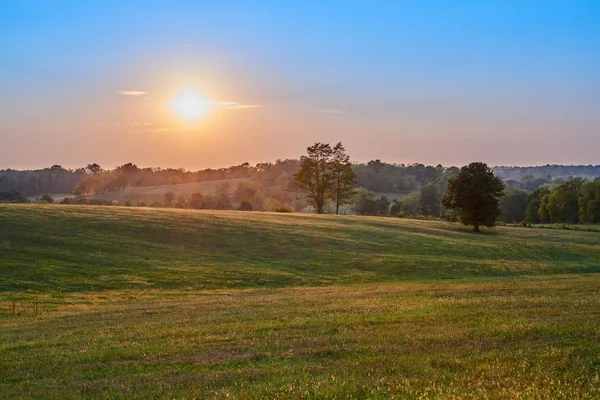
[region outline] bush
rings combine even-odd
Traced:
[[[404,211],[399,211],[401,212],[397,212],[395,216],[398,218],[405,218],[406,216]]]
[[[146,202],[142,201],[139,202],[135,205],[138,207],[146,207],[148,206]]]
[[[242,200],[239,207],[238,206],[238,210],[243,211],[253,211],[254,209],[254,208],[251,203],[245,200]]]
[[[455,214],[447,213],[446,213],[441,215],[441,219],[445,221],[452,222],[458,222],[458,219],[456,215]]]
[[[40,198],[40,202],[50,204],[54,203],[54,199],[50,196],[47,193]]]
[[[286,205],[282,205],[273,209],[274,212],[287,213],[291,213],[292,211],[291,207],[290,207]]]
[[[0,202],[19,203],[27,203],[28,199],[25,193],[17,191],[18,190],[2,191],[0,189]]]

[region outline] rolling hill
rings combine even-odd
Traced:
[[[599,398],[598,371],[600,364],[600,238],[599,233],[500,227],[478,235],[465,228],[447,223],[371,217],[53,205],[0,205],[0,393],[7,398],[546,398]]]

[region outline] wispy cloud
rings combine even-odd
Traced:
[[[226,102],[220,101],[222,102],[210,102],[208,103],[220,106],[221,106],[226,109],[236,110],[239,109],[251,109],[258,108],[262,107],[260,105],[252,104],[244,104],[237,102]]]
[[[344,111],[340,109],[323,108],[317,110],[318,113],[327,114],[342,114],[346,113]]]
[[[253,109],[262,107],[260,105],[246,104],[236,104],[234,105],[228,106],[225,108],[234,110],[239,109]]]
[[[97,122],[93,125],[98,126],[120,126],[120,122],[116,121],[118,122]]]
[[[142,96],[148,94],[148,92],[144,91],[139,91],[132,90],[128,91],[118,91],[116,92],[123,95],[132,96]]]

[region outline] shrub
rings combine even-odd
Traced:
[[[254,208],[251,203],[245,200],[242,200],[239,207],[238,206],[238,210],[243,211],[253,211],[254,209]]]
[[[40,198],[40,202],[50,204],[54,203],[54,199],[50,196],[47,193]]]

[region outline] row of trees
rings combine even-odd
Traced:
[[[51,166],[53,167],[37,170],[32,170],[22,171],[10,169],[4,170],[0,170],[0,190],[7,192],[12,191],[22,192],[27,196],[33,196],[48,193],[70,193],[76,185],[79,180],[86,176],[84,169],[72,170],[65,169],[58,165]]]
[[[600,179],[588,180],[584,180],[580,178],[576,178],[560,185],[552,189],[548,187],[542,187],[533,192],[528,196],[524,214],[524,221],[531,224],[536,223],[596,223],[600,222]]]
[[[432,170],[430,182],[422,188],[419,198],[419,208],[423,213],[431,215],[440,214],[442,205],[451,216],[466,225],[473,225],[475,232],[480,232],[480,226],[493,227],[501,213],[500,200],[504,194],[505,185],[485,163],[470,163],[448,177],[446,190],[439,203],[438,191],[432,182],[444,176],[444,170]],[[385,196],[376,199],[369,191],[363,188],[362,192],[356,193],[354,189],[356,177],[342,143],[336,144],[333,148],[328,144],[319,142],[307,148],[307,155],[301,157],[300,169],[293,178],[297,186],[305,190],[308,203],[313,205],[317,213],[323,213],[325,201],[329,198],[335,205],[335,213],[339,213],[340,205],[348,202],[353,198],[359,197],[355,207],[358,214],[386,215],[390,210],[390,203]]]
[[[246,163],[225,168],[190,171],[180,168],[143,168],[131,163],[121,165],[114,169],[105,169],[94,162],[82,168],[66,169],[57,164],[45,169],[21,171],[9,169],[0,171],[0,191],[16,190],[34,196],[48,193],[61,194],[75,192],[88,195],[120,190],[128,186],[137,187],[167,185],[195,182],[242,178],[249,178],[265,181],[273,181],[287,176],[289,189],[293,187],[292,176],[300,170],[300,159],[287,159],[274,162],[259,163],[254,166]],[[356,175],[357,186],[376,192],[395,193],[404,194],[417,191],[429,184],[438,186],[449,172],[455,175],[458,171],[457,167],[427,166],[419,163],[409,164],[389,164],[376,159],[364,164],[353,164],[352,169]],[[531,191],[548,184],[561,184],[576,177],[589,178],[600,176],[600,165],[575,166],[547,165],[534,167],[494,167],[494,173],[506,182],[507,186],[512,189],[523,189]]]

